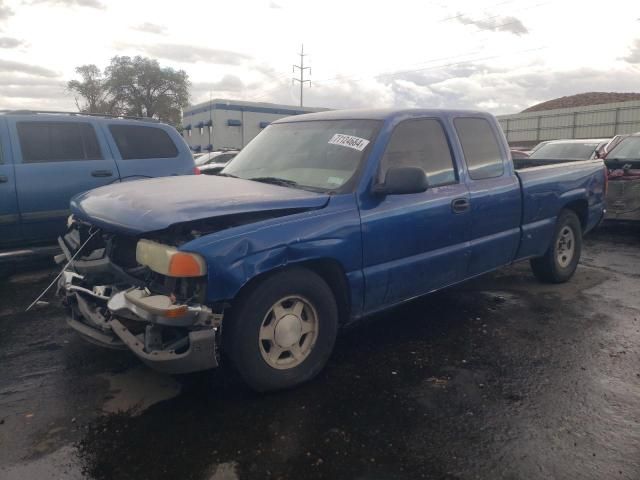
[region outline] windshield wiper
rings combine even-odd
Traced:
[[[298,186],[298,183],[292,180],[285,179],[276,177],[270,177],[258,177],[248,178],[248,180],[284,186],[294,186],[292,187]]]

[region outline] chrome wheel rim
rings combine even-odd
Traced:
[[[295,295],[285,297],[274,303],[265,316],[260,327],[258,344],[264,361],[274,369],[289,369],[297,367],[307,358],[313,349],[318,335],[318,315],[312,304],[303,297]]]
[[[562,268],[566,268],[571,262],[574,256],[575,248],[575,236],[573,230],[568,226],[564,226],[561,230],[556,243],[556,256],[557,262]]]

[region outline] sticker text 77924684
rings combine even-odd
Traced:
[[[331,144],[338,145],[354,149],[360,151],[364,150],[369,143],[369,140],[355,136],[343,134],[335,133],[328,143]]]

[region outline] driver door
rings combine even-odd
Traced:
[[[426,192],[378,197],[372,194],[369,200],[360,206],[363,237],[363,261],[366,286],[365,299],[365,313],[371,312],[458,282],[465,278],[469,256],[469,241],[470,213],[463,205],[469,205],[469,195],[466,185],[460,182],[444,127],[439,120],[430,118],[405,120],[397,125],[392,134],[381,162],[378,181],[383,179],[388,168],[392,166],[409,166],[423,168],[430,184]]]

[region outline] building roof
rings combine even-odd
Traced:
[[[571,108],[622,102],[629,101],[640,100],[640,93],[595,92],[589,92],[563,97],[543,102],[530,107],[520,113],[534,112],[566,108]]]
[[[310,107],[304,107],[263,102],[256,102],[216,98],[187,107],[184,111],[184,116],[187,116],[207,111],[210,109],[219,109],[273,113],[288,115],[297,114],[301,112],[314,112],[327,110],[326,108]]]

